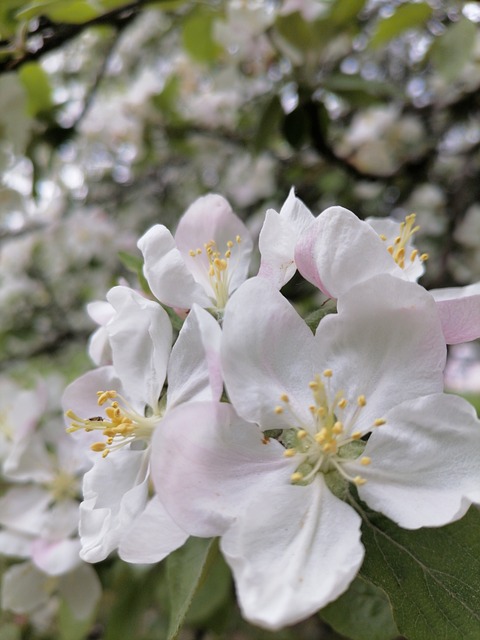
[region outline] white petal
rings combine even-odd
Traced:
[[[223,389],[223,380],[220,361],[221,328],[210,314],[194,304],[181,329],[177,340],[172,350],[168,371],[168,382],[167,407],[171,408],[189,400],[219,400]]]
[[[438,289],[430,290],[430,291],[437,303],[437,307],[440,318],[445,339],[447,344],[456,344],[469,341],[474,340],[480,337],[480,283],[476,283],[465,287]]]
[[[21,534],[17,532],[4,529],[0,531],[0,554],[10,557],[23,558],[29,558],[31,554],[32,536]]]
[[[280,404],[280,395],[287,393],[295,413],[306,421],[312,420],[307,406],[311,403],[311,393],[308,385],[315,372],[317,346],[310,330],[288,301],[268,282],[261,278],[252,278],[242,285],[230,300],[226,310],[223,326],[222,367],[228,395],[236,410],[244,419],[261,424],[264,429],[287,426],[291,426],[292,417],[289,413],[277,414],[274,409]]]
[[[25,486],[15,486],[6,491],[0,499],[0,524],[4,526],[26,534],[36,535],[40,533],[43,527],[47,514],[47,508],[52,498],[44,487],[32,485]]]
[[[249,499],[250,495],[257,492],[260,486],[266,490],[274,484],[288,482],[293,469],[291,460],[287,461],[283,456],[283,447],[274,440],[265,445],[262,441],[262,434],[256,425],[247,423],[237,417],[230,404],[192,402],[180,406],[167,413],[162,423],[162,428],[155,432],[152,445],[152,478],[159,498],[176,523],[189,534],[202,537],[216,536],[224,532]]]
[[[118,545],[122,535],[144,508],[147,501],[148,489],[148,451],[121,450],[113,453],[104,459],[99,459],[90,471],[85,474],[83,487],[84,499],[80,506],[80,520],[79,529],[82,546],[81,558],[89,562],[97,562],[106,558]]]
[[[351,211],[335,205],[322,212],[300,238],[295,253],[297,268],[303,276],[330,297],[337,298],[359,283],[378,273],[390,273],[404,280],[405,276],[386,249],[382,241],[369,224],[358,219]]]
[[[73,614],[79,620],[83,620],[87,618],[92,614],[95,607],[101,596],[101,585],[99,579],[95,570],[89,565],[82,563],[74,570],[65,575],[61,576],[59,580],[59,590],[61,597],[65,600]]]
[[[480,504],[480,423],[472,406],[463,399],[453,395],[437,394],[404,403],[386,414],[387,424],[374,432],[368,442],[363,455],[371,457],[371,465],[362,468],[361,475],[367,479],[367,483],[359,488],[360,497],[374,509],[383,513],[403,527],[413,529],[425,526],[441,526],[462,517],[472,502]]]
[[[407,399],[442,391],[446,349],[435,305],[431,296],[419,285],[385,274],[376,276],[360,284],[339,299],[337,315],[329,315],[321,321],[316,334],[316,339],[322,351],[323,366],[332,369],[334,376],[330,379],[331,395],[341,390],[349,402],[344,423],[356,406],[358,396],[366,395],[367,405],[362,408],[354,430],[368,428],[376,418],[383,418],[386,411]]]
[[[41,539],[36,540],[32,545],[32,561],[38,569],[47,574],[52,576],[56,576],[67,573],[73,569],[81,562],[79,557],[80,545],[80,541],[76,538],[74,539],[67,539],[51,542]]]
[[[195,302],[203,307],[210,307],[212,302],[201,285],[196,282],[186,266],[183,258],[169,230],[164,225],[155,225],[144,234],[137,243],[144,256],[144,270],[145,276],[152,291],[159,301],[169,306],[181,309],[190,309]]]
[[[306,487],[288,485],[275,487],[265,492],[260,485],[256,496],[221,540],[221,547],[227,561],[233,571],[240,605],[244,616],[253,623],[271,630],[276,630],[304,619],[335,599],[346,590],[360,568],[364,553],[360,540],[360,518],[351,508],[330,493],[321,477]]]
[[[156,496],[149,501],[145,509],[125,532],[119,545],[119,556],[124,561],[138,564],[159,562],[176,549],[183,545],[188,538],[188,534],[179,527],[172,519]]]
[[[116,315],[107,325],[115,370],[121,379],[130,399],[137,401],[142,400],[155,409],[157,405],[165,379],[172,341],[172,327],[167,313],[158,303],[148,300],[130,288],[121,286],[112,288],[107,294],[107,298],[116,311]]]
[[[266,212],[265,220],[259,236],[259,248],[261,255],[261,262],[258,275],[267,278],[278,290],[291,279],[297,270],[294,257],[295,247],[298,240],[303,231],[313,222],[314,218],[312,214],[302,201],[295,196],[293,187],[279,214],[273,208]]]
[[[2,608],[17,613],[31,613],[41,606],[45,606],[50,598],[50,594],[47,585],[49,579],[47,575],[41,572],[29,562],[24,562],[13,566],[7,569],[2,577]]]

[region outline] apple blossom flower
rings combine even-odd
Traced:
[[[194,304],[172,350],[172,328],[167,314],[161,306],[126,287],[113,287],[106,297],[115,310],[115,315],[106,325],[112,352],[113,365],[102,367],[87,373],[71,384],[65,392],[63,402],[71,422],[68,430],[103,434],[104,441],[92,442],[91,449],[101,456],[83,479],[84,500],[80,507],[80,535],[82,543],[81,557],[90,562],[102,560],[118,546],[121,558],[133,562],[156,562],[182,544],[188,536],[168,517],[156,495],[149,499],[150,479],[150,440],[155,430],[172,407],[192,399],[219,399],[223,388],[219,362],[220,327],[210,314]],[[162,393],[168,370],[168,394]]]
[[[259,236],[259,248],[261,255],[261,262],[258,275],[267,279],[279,289],[285,285],[293,276],[296,271],[296,266],[294,256],[296,244],[302,234],[315,219],[313,215],[300,199],[295,196],[293,187],[279,213],[272,209],[267,210],[264,223]]]
[[[87,307],[87,311],[89,315],[99,326],[90,337],[88,347],[88,352],[91,359],[97,366],[111,364],[111,350],[108,338],[108,332],[105,326],[115,314],[115,309],[106,301],[99,300],[88,303]]]
[[[174,308],[188,310],[195,303],[204,308],[211,308],[222,312],[230,295],[247,277],[253,243],[247,228],[233,212],[227,201],[221,195],[209,194],[196,200],[181,217],[174,237],[164,225],[155,225],[141,237],[137,244],[144,256],[144,273],[151,290],[160,302]]]
[[[359,220],[351,211],[335,205],[322,212],[302,235],[295,249],[295,260],[300,273],[329,297],[338,298],[363,281],[377,274],[387,273],[404,280],[415,281],[423,274],[423,262],[428,258],[427,254],[422,254],[412,245],[412,237],[418,229],[414,214],[408,215],[403,223],[396,223],[391,220],[372,219],[368,222]],[[477,285],[461,288],[438,289],[431,292],[438,304],[437,309],[439,313],[446,342],[452,344],[480,338],[480,291]]]
[[[221,549],[232,570],[242,611],[249,621],[274,630],[307,617],[342,593],[357,573],[364,553],[360,540],[360,516],[348,505],[350,484],[356,485],[360,498],[405,528],[440,526],[461,517],[472,502],[480,502],[480,425],[472,407],[463,399],[442,393],[446,349],[434,300],[419,285],[381,273],[345,293],[338,301],[338,313],[322,319],[315,336],[284,297],[264,279],[254,278],[243,284],[229,301],[223,324],[222,365],[227,392],[232,404],[192,403],[174,409],[154,438],[153,477],[158,494],[175,521],[193,536],[221,536]],[[278,441],[268,436],[274,428],[282,431]]]

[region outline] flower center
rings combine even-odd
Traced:
[[[406,217],[404,221],[400,223],[400,234],[394,237],[392,243],[387,246],[387,250],[392,256],[396,263],[400,268],[405,269],[406,265],[405,262],[406,258],[407,246],[414,235],[421,227],[415,224],[416,214],[412,213]],[[417,258],[422,262],[426,261],[429,257],[427,253],[419,255],[419,251],[416,249],[412,249],[408,258],[407,263],[408,266],[408,259],[412,264]],[[387,238],[383,233],[379,236],[382,240],[387,242]]]
[[[79,479],[64,470],[59,470],[51,482],[49,483],[48,488],[51,493],[54,502],[59,502],[64,500],[76,498],[79,494]]]
[[[204,244],[204,249],[199,248],[190,250],[189,254],[193,259],[205,253],[207,260],[207,268],[208,280],[213,293],[216,306],[220,309],[223,309],[228,301],[230,280],[232,271],[229,271],[229,264],[234,246],[241,244],[241,237],[237,234],[235,241],[229,240],[226,244],[226,249],[222,255],[214,239]]]
[[[332,369],[326,369],[320,377],[318,373],[309,384],[313,397],[313,402],[308,408],[313,420],[306,425],[295,414],[285,393],[280,396],[281,404],[274,408],[277,414],[289,413],[294,419],[294,425],[283,434],[281,440],[286,447],[284,457],[298,457],[300,463],[290,478],[292,484],[306,485],[312,482],[318,473],[328,474],[335,470],[343,479],[360,486],[367,481],[360,475],[354,477],[348,474],[343,467],[344,463],[359,458],[360,465],[370,465],[371,459],[361,455],[366,444],[361,439],[374,428],[385,424],[385,420],[381,418],[374,421],[373,425],[365,429],[355,429],[355,425],[360,414],[367,401],[364,395],[359,395],[355,402],[355,409],[347,420],[346,411],[351,403],[340,390],[332,397],[329,382],[333,375]]]
[[[66,431],[70,433],[83,429],[87,432],[96,430],[101,431],[106,441],[93,443],[90,448],[96,452],[101,452],[104,458],[112,451],[117,450],[136,441],[149,441],[156,426],[163,416],[163,407],[160,405],[156,413],[152,413],[150,407],[146,406],[145,415],[142,415],[133,409],[125,399],[114,390],[97,391],[97,402],[100,407],[110,401],[110,405],[105,408],[106,417],[96,416],[86,419],[78,417],[71,409],[65,413],[72,420],[71,425]]]

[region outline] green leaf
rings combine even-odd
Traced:
[[[338,25],[343,25],[350,22],[351,20],[355,18],[364,6],[367,0],[337,0],[332,3],[332,8],[329,15],[329,20]]]
[[[183,547],[168,556],[166,561],[168,586],[169,590],[171,607],[170,612],[170,622],[167,636],[167,640],[175,640],[178,636],[194,596],[200,586],[205,579],[213,560],[218,552],[217,542],[213,539],[189,538]]]
[[[466,18],[461,18],[459,21],[449,26],[445,33],[435,40],[430,50],[430,60],[447,82],[454,80],[460,73],[465,65],[470,59],[476,40],[476,35],[478,27],[472,22]]]
[[[58,640],[84,640],[88,636],[92,626],[92,619],[80,620],[75,617],[68,606],[64,601],[61,601],[57,616],[58,634]]]
[[[336,304],[336,300],[332,299],[328,299],[320,308],[313,311],[306,316],[305,322],[314,334],[322,318],[331,313],[336,313],[337,309]]]
[[[379,21],[369,43],[372,48],[375,48],[384,45],[392,39],[400,35],[405,31],[409,29],[421,26],[429,19],[432,13],[432,8],[428,4],[424,3],[406,3],[399,6],[393,15]]]
[[[314,47],[319,44],[311,24],[306,22],[298,12],[284,16],[279,16],[276,21],[275,26],[282,37],[293,46],[300,51],[306,51]]]
[[[142,290],[146,295],[153,296],[149,286],[147,281],[143,273],[143,259],[139,256],[123,251],[119,251],[118,256],[123,265],[131,272],[136,275]]]
[[[215,14],[200,11],[191,13],[185,20],[183,24],[182,39],[184,48],[192,58],[200,62],[213,62],[218,56],[222,50],[220,46],[213,38],[213,27],[215,18]]]
[[[261,114],[260,118],[254,139],[254,148],[257,153],[267,148],[270,141],[279,131],[281,121],[284,113],[278,96],[274,95],[268,102]]]
[[[200,586],[193,599],[190,607],[186,616],[186,624],[195,627],[203,627],[221,609],[225,607],[231,595],[231,575],[230,570],[227,565],[221,554],[217,553],[213,560],[212,564],[204,581]]]
[[[26,4],[28,5],[18,12],[16,17],[20,20],[28,20],[37,16],[44,15],[54,22],[74,24],[80,24],[88,21],[98,16],[100,13],[91,3],[86,0],[38,0]]]
[[[52,93],[49,78],[47,74],[39,64],[35,62],[31,62],[22,65],[18,73],[27,93],[27,110],[29,114],[34,117],[47,112],[53,107],[52,98]]]
[[[451,640],[478,640],[480,636],[480,591],[479,587],[480,567],[480,511],[473,507],[462,520],[441,528],[427,528],[411,531],[402,529],[381,515],[371,511],[364,506],[356,505],[363,520],[362,539],[366,549],[365,560],[360,573],[365,578],[384,590],[391,602],[395,621],[400,632],[410,640],[431,640],[436,637]]]
[[[358,576],[352,583],[347,591],[335,601],[320,611],[319,615],[325,621],[337,632],[346,636],[352,640],[392,640],[399,635],[393,618],[391,605],[385,593],[377,587]]]

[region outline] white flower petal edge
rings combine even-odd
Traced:
[[[386,414],[386,425],[371,435],[364,452],[371,460],[371,464],[361,472],[367,481],[359,490],[359,496],[373,508],[383,513],[404,528],[415,529],[424,526],[442,526],[462,517],[472,503],[480,503],[480,423],[472,406],[460,397],[444,394],[434,394],[401,404]],[[360,465],[351,462],[351,472],[355,474],[354,465],[358,469]]]
[[[153,293],[160,302],[172,307],[182,309],[188,309],[195,303],[207,308],[211,303],[210,299],[201,285],[197,283],[188,269],[171,233],[164,225],[155,225],[146,232],[140,239],[137,244],[144,257],[144,274]]]
[[[152,444],[152,479],[160,500],[176,523],[192,536],[207,537],[221,535],[242,511],[250,496],[260,491],[267,494],[270,487],[288,479],[292,469],[291,462],[282,457],[283,447],[274,440],[267,443],[258,427],[239,418],[229,403],[192,402],[173,409],[166,416],[161,428],[156,431]]]
[[[283,486],[272,487],[268,492],[259,492],[247,506],[241,518],[237,519],[221,539],[221,548],[233,572],[240,606],[245,617],[253,623],[271,630],[276,630],[304,619],[335,599],[346,590],[362,564],[364,552],[360,539],[360,517],[347,505],[334,496],[327,488],[321,477],[307,487]]]
[[[370,225],[358,218],[350,211],[340,206],[333,206],[322,212],[300,237],[295,250],[295,260],[297,268],[304,278],[316,286],[329,297],[338,298],[351,288],[374,275],[381,273],[389,273],[399,278],[406,279],[404,272],[395,262],[380,238]]]
[[[120,558],[125,561],[138,564],[159,562],[176,549],[182,546],[188,538],[188,534],[176,525],[156,496],[150,499],[145,509],[125,532],[120,542],[118,550]]]
[[[122,383],[130,398],[145,401],[156,411],[157,405],[166,375],[168,361],[172,343],[172,327],[167,313],[158,303],[148,300],[128,287],[119,286],[111,289],[106,296],[116,313],[106,326],[111,346],[114,369],[121,374]]]
[[[181,329],[177,340],[173,347],[168,368],[167,410],[192,399],[199,400],[219,400],[223,390],[223,379],[220,363],[220,348],[222,332],[218,323],[207,311],[194,304]]]
[[[458,287],[439,289],[434,289],[429,292],[437,302],[437,307],[440,318],[445,339],[447,344],[457,344],[474,340],[480,337],[480,282],[463,287]]]
[[[261,256],[261,261],[258,276],[266,278],[278,289],[282,288],[294,275],[296,271],[296,266],[294,257],[295,247],[300,236],[314,220],[314,216],[301,200],[295,196],[293,187],[279,213],[272,209],[267,210],[264,223],[259,236],[259,248]]]

